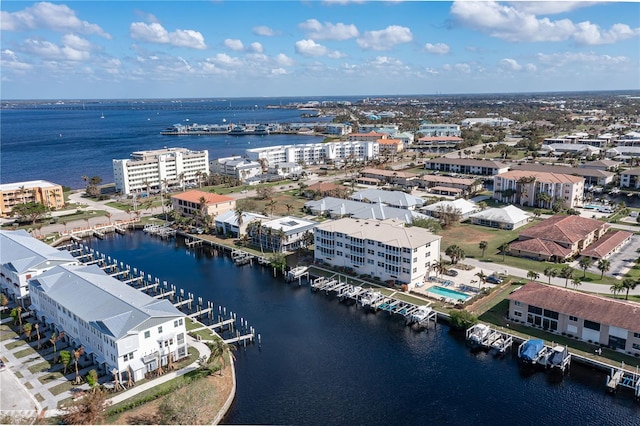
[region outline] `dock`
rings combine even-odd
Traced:
[[[534,365],[538,365],[546,369],[557,369],[564,373],[570,366],[571,358],[571,354],[566,346],[553,344],[549,345],[538,339],[531,339],[522,342],[518,348],[518,358],[525,364]]]
[[[166,225],[148,224],[144,226],[143,231],[148,234],[157,236],[161,238],[168,238],[175,237],[176,233],[176,230]]]
[[[619,368],[611,368],[611,374],[607,376],[607,381],[606,385],[608,393],[616,393],[621,388],[626,388],[631,390],[636,400],[640,400],[640,372],[637,366],[635,372],[625,369],[624,361]]]
[[[513,337],[508,333],[488,326],[484,324],[477,324],[466,329],[466,339],[472,346],[488,350],[494,350],[503,355],[513,345]]]

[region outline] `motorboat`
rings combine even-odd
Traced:
[[[411,314],[410,319],[413,322],[419,323],[423,321],[428,318],[430,313],[432,312],[432,308],[429,307],[425,305],[426,306],[421,306],[419,307]]]
[[[521,344],[518,354],[520,361],[526,364],[536,364],[540,356],[541,352],[545,349],[545,345],[543,340],[537,339],[530,339]]]
[[[366,290],[360,297],[360,302],[363,306],[367,306],[371,305],[376,302],[380,297],[381,299],[381,293],[371,290]]]
[[[469,330],[467,338],[472,347],[479,347],[483,345],[483,343],[488,336],[491,331],[490,327],[484,324],[476,324]]]

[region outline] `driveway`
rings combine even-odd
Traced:
[[[609,259],[611,266],[610,270],[605,274],[613,276],[619,279],[622,279],[623,275],[634,266],[635,262],[639,255],[636,250],[640,248],[640,235],[633,235],[628,242],[624,244],[620,250],[612,255]]]

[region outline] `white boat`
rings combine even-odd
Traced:
[[[381,297],[382,297],[380,293],[372,290],[366,290],[360,297],[360,303],[364,306],[368,306],[374,303]]]
[[[362,287],[358,286],[351,286],[347,292],[345,294],[346,297],[350,298],[354,298],[358,296],[363,290]]]
[[[100,118],[103,119],[105,118],[104,113],[102,113]]]
[[[420,306],[416,311],[411,314],[411,321],[414,322],[419,323],[425,320],[433,310],[430,307],[426,306]]]
[[[483,341],[487,338],[490,332],[490,327],[484,324],[476,324],[473,328],[470,334],[469,332],[468,340],[472,346],[481,346]]]

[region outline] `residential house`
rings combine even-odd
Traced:
[[[421,209],[422,212],[430,216],[438,218],[444,212],[458,212],[461,221],[468,219],[470,215],[480,210],[477,204],[471,201],[470,201],[461,198],[451,201],[446,200],[427,205]]]
[[[383,156],[394,157],[404,150],[404,145],[401,139],[378,139],[377,142],[379,146],[379,155]]]
[[[463,142],[462,138],[455,136],[426,136],[418,139],[412,147],[413,150],[417,150],[423,152],[442,152],[440,151],[446,152],[455,149],[459,143]]]
[[[441,237],[419,227],[407,227],[404,222],[392,219],[383,220],[343,218],[318,224],[314,231],[314,258],[316,262],[321,262],[336,268],[342,268],[356,272],[360,275],[367,275],[384,282],[390,282],[394,284],[406,284],[409,289],[422,284],[428,276],[431,266],[440,260],[440,245]]]
[[[103,373],[111,373],[115,369],[121,380],[123,372],[134,381],[142,379],[149,373],[187,356],[186,330],[185,315],[173,306],[169,300],[156,299],[108,275],[96,265],[84,266],[65,265],[56,267],[31,279],[29,285],[31,300],[30,308],[38,320],[52,327],[59,334],[64,331],[66,340],[74,347],[83,346],[87,355],[93,357],[93,362],[98,363]]]
[[[215,217],[215,226],[218,233],[224,235],[230,235],[237,238],[245,235],[248,224],[254,221],[266,221],[270,218],[261,214],[249,212],[242,212],[240,222],[238,217],[237,210],[229,210]]]
[[[573,215],[563,216],[558,215],[548,218],[521,232],[517,240],[510,244],[510,254],[515,256],[550,261],[563,261],[568,258],[578,255],[584,250],[604,235],[609,226],[605,222]]]
[[[483,185],[482,181],[478,179],[459,178],[437,174],[422,175],[417,181],[418,185],[424,188],[429,192],[433,194],[461,196],[464,195],[471,195],[483,190]]]
[[[421,123],[419,127],[417,132],[425,137],[461,137],[461,132],[460,125],[455,124],[437,123]]]
[[[265,221],[258,219],[251,222],[247,225],[247,234],[251,239],[251,243],[255,246],[259,246],[262,250],[281,253],[295,250],[310,243],[305,234],[312,231],[317,222],[290,216],[286,216],[279,218]]]
[[[473,214],[469,215],[470,222],[476,225],[484,226],[507,230],[514,230],[528,223],[532,220],[532,215],[512,205],[509,205],[501,208],[489,208]]]
[[[61,251],[33,237],[23,229],[16,231],[0,231],[0,289],[7,295],[10,300],[15,300],[25,309],[28,305],[27,297],[29,293],[28,280],[33,278],[59,265],[78,265],[78,260],[66,251]]]
[[[531,326],[540,327],[551,332],[577,338],[582,341],[607,346],[625,353],[640,356],[640,304],[558,287],[550,286],[535,282],[529,282],[508,296],[509,305],[508,319]]]
[[[413,186],[417,185],[415,182],[419,175],[412,173],[399,171],[380,169],[367,168],[362,170],[358,182],[360,182],[360,178],[377,179],[379,183],[405,186]]]
[[[523,170],[513,170],[494,176],[493,198],[502,202],[532,207],[551,208],[555,202],[560,202],[564,208],[582,207],[585,181],[584,177],[565,174]]]
[[[517,122],[510,119],[502,117],[487,117],[483,118],[467,118],[461,121],[461,127],[469,127],[480,126],[484,125],[494,127],[509,127]]]

